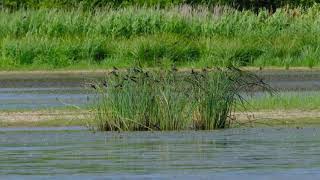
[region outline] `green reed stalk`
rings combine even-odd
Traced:
[[[189,129],[200,130],[207,130],[227,128],[230,127],[232,112],[241,99],[240,92],[246,87],[257,86],[261,85],[256,76],[241,71],[235,68],[229,68],[221,70],[197,72],[193,71],[190,73],[178,73],[174,70],[170,71],[161,70],[154,72],[145,71],[139,68],[134,68],[125,73],[113,71],[111,76],[103,84],[104,87],[99,88],[100,99],[97,104],[95,125],[98,130],[115,131],[115,130],[122,131],[169,130],[185,130]]]

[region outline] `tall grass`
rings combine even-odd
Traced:
[[[279,92],[273,96],[271,96],[268,94],[263,94],[249,98],[247,98],[247,100],[248,104],[247,109],[251,111],[270,110],[298,110],[296,109],[309,111],[312,110],[318,110],[320,106],[320,96],[318,92],[316,91],[312,91],[304,92],[298,91],[300,92]]]
[[[92,86],[99,92],[100,97],[96,109],[96,118],[92,125],[99,130],[106,131],[125,131],[148,130],[185,130],[189,129],[200,130],[210,130],[230,127],[232,120],[232,113],[235,107],[243,101],[240,92],[245,89],[260,86],[264,88],[267,87],[255,76],[232,67],[225,69],[218,69],[211,71],[205,69],[201,72],[196,72],[192,70],[190,73],[177,73],[174,69],[170,71],[162,70],[151,72],[136,68],[130,69],[125,73],[118,72],[114,69],[111,76],[101,83]]]
[[[161,9],[154,7],[149,8],[143,7],[125,7],[117,9],[109,8],[91,11],[51,9],[29,10],[20,9],[12,12],[5,10],[0,11],[0,69],[16,69],[28,67],[41,68],[45,66],[52,68],[60,68],[77,67],[80,63],[86,68],[93,66],[106,67],[111,67],[115,65],[121,67],[129,67],[140,63],[149,66],[157,66],[161,64],[170,64],[175,63],[179,66],[223,66],[227,65],[254,66],[303,66],[312,68],[320,65],[318,60],[320,56],[319,45],[320,37],[319,4],[307,9],[298,8],[294,9],[280,9],[275,13],[271,15],[266,10],[261,10],[258,15],[250,11],[239,11],[223,6],[218,6],[212,9],[202,6],[195,7],[184,5]]]
[[[307,7],[320,2],[319,0],[272,0],[268,1],[262,0],[53,0],[55,1],[49,0],[2,0],[0,4],[1,7],[13,9],[24,8],[64,8],[69,9],[75,7],[80,7],[85,10],[97,8],[107,6],[117,7],[130,6],[134,5],[137,6],[154,6],[165,7],[182,4],[199,5],[199,4],[211,6],[220,5],[228,5],[241,8],[256,8],[263,7],[267,8],[274,7],[278,7],[286,5],[295,6],[305,6]]]

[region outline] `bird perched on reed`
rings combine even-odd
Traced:
[[[105,79],[102,84],[105,88],[108,88],[108,83]]]
[[[89,83],[89,86],[94,89],[97,89],[97,86],[95,84],[91,83]]]

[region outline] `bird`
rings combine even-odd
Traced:
[[[130,77],[130,80],[136,83],[138,82],[132,77]]]
[[[207,69],[205,68],[202,69],[203,72],[207,72]]]
[[[148,77],[149,77],[149,73],[147,72],[145,72],[145,76]]]
[[[139,68],[134,67],[134,69],[133,67],[134,72],[139,73],[141,72],[141,69]]]
[[[97,89],[96,85],[92,83],[89,83],[89,86],[94,89]]]
[[[119,84],[114,87],[116,88],[122,88],[124,86],[121,84]]]
[[[105,79],[103,82],[103,86],[107,88],[108,87],[108,83]]]

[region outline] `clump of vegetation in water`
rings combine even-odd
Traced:
[[[112,71],[111,76],[106,78],[104,82],[92,85],[99,93],[100,97],[96,109],[96,118],[92,125],[97,129],[103,131],[136,131],[159,130],[208,130],[226,128],[230,127],[233,121],[232,113],[237,105],[243,103],[241,92],[247,89],[253,89],[253,87],[268,87],[256,76],[233,67],[228,68],[211,70],[207,69],[200,71],[191,70],[191,72],[179,72],[174,68],[170,70],[147,71],[140,68],[135,68],[129,69],[125,72]]]

